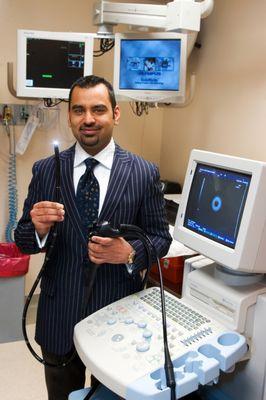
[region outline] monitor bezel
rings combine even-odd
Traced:
[[[234,270],[249,272],[261,272],[262,266],[257,264],[257,258],[262,238],[264,234],[265,229],[266,209],[262,216],[261,213],[265,208],[264,203],[266,196],[266,163],[237,157],[199,150],[192,150],[189,161],[174,231],[174,238],[194,250],[219,264]],[[234,249],[223,244],[216,242],[189,229],[184,226],[184,222],[189,195],[195,172],[198,164],[202,164],[235,172],[251,175],[251,180],[241,221]]]
[[[131,33],[123,34],[119,33],[115,34],[114,61],[114,76],[113,85],[116,96],[119,101],[136,101],[164,103],[181,103],[185,101],[186,81],[187,49],[187,35],[182,33],[158,32],[154,32],[152,33]],[[123,39],[132,40],[163,39],[175,39],[181,40],[180,70],[180,85],[179,90],[173,90],[169,91],[161,90],[144,90],[136,89],[132,90],[128,89],[119,89],[120,66],[121,42]]]
[[[83,76],[92,74],[93,68],[93,41],[94,39],[93,34],[76,32],[61,32],[43,31],[19,29],[17,32],[17,97],[42,98],[47,98],[68,99],[69,92],[70,88],[59,88],[27,87],[26,84],[26,73],[27,55],[26,51],[27,47],[27,39],[30,38],[54,40],[61,40],[77,42],[85,42],[84,59],[84,67]]]

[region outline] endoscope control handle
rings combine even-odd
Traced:
[[[104,222],[101,224],[94,223],[92,231],[89,234],[89,238],[90,242],[93,236],[108,237],[114,238],[117,237],[121,237],[121,233],[118,229],[114,228],[107,222]],[[86,269],[85,267],[85,282],[87,302],[88,302],[91,295],[93,285],[95,281],[98,268],[101,265],[89,261],[86,263],[88,264]],[[87,308],[87,303],[85,306],[85,311]]]
[[[123,236],[119,229],[112,227],[109,222],[104,222],[101,224],[96,224],[93,226],[93,230],[90,232],[89,236],[90,240],[92,236],[108,237],[112,238],[119,237]]]
[[[113,227],[110,223],[105,221],[106,222],[100,223],[95,223],[92,230],[89,235],[89,239],[93,236],[112,237],[110,238],[120,237],[124,237],[133,236],[134,238],[138,238],[139,236],[143,237],[145,235],[141,228],[138,227],[134,225],[126,224],[118,224],[117,227]]]

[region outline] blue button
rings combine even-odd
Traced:
[[[109,319],[107,322],[108,325],[112,325],[116,323],[118,321],[115,319]]]
[[[121,334],[117,334],[113,336],[112,337],[112,341],[117,342],[119,342],[123,340],[124,338],[125,337]]]
[[[131,318],[129,318],[124,321],[126,325],[127,324],[131,324],[135,321]]]
[[[149,338],[153,335],[152,331],[148,330],[145,330],[143,333],[143,337],[145,338]]]
[[[136,346],[136,350],[139,352],[144,352],[148,351],[150,347],[148,343],[146,342],[142,343],[140,343]]]
[[[141,328],[146,328],[147,324],[146,322],[142,321],[138,323],[138,327]]]

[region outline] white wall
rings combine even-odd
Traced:
[[[266,26],[265,22],[266,12],[266,2],[262,0],[214,0],[214,12],[202,23],[202,28],[198,40],[203,44],[200,50],[194,49],[189,62],[190,69],[196,72],[196,92],[193,102],[189,107],[180,109],[169,109],[164,112],[163,127],[163,135],[161,159],[161,173],[169,178],[183,180],[189,153],[192,148],[197,148],[255,159],[266,160],[266,45]]]
[[[30,0],[0,0],[0,46],[1,50],[0,67],[0,104],[11,103],[20,103],[24,102],[15,98],[8,92],[6,65],[8,61],[16,63],[16,29],[29,29],[63,31],[95,32],[96,28],[92,24],[92,1],[77,0],[73,1],[67,0],[47,0],[43,3]],[[128,103],[121,104],[122,114],[121,122],[115,131],[115,140],[122,146],[145,157],[146,158],[159,164],[160,160],[162,111],[157,112],[153,110],[146,116],[139,118],[132,113]],[[20,217],[24,200],[26,196],[31,175],[32,162],[53,154],[52,142],[56,137],[59,141],[61,150],[70,146],[73,142],[72,134],[67,127],[66,118],[67,105],[63,103],[60,107],[60,115],[48,129],[38,129],[34,135],[27,150],[23,156],[17,156],[17,176],[19,207],[18,215]],[[4,232],[8,217],[7,200],[8,141],[6,132],[0,124],[0,137],[1,141],[0,152],[0,180],[2,189],[0,193],[0,241],[5,241]],[[95,59],[94,72],[112,81],[113,65],[113,57],[111,53]],[[30,270],[26,277],[26,293],[30,289],[41,264],[43,255],[31,256],[31,263]],[[17,141],[21,133],[21,127],[15,127]],[[50,110],[49,115],[56,112]]]
[[[215,0],[214,12],[202,24],[202,28],[198,39],[202,44],[202,49],[194,50],[189,61],[189,68],[196,73],[197,79],[195,96],[191,105],[185,108],[176,108],[153,110],[146,116],[139,118],[132,114],[128,103],[121,104],[122,112],[121,122],[115,133],[116,140],[123,146],[159,164],[162,177],[183,182],[187,162],[191,148],[199,148],[251,158],[266,160],[266,141],[265,137],[266,117],[266,26],[265,22],[266,4],[265,0]],[[54,1],[48,0],[43,5],[32,0],[0,0],[0,46],[1,50],[0,67],[0,103],[19,102],[9,94],[6,83],[6,62],[16,60],[16,30],[20,28],[74,31],[96,31],[91,22],[92,2],[63,0]],[[60,123],[46,131],[38,129],[24,156],[18,156],[18,175],[19,215],[26,195],[33,161],[52,154],[51,142],[54,137],[59,137],[61,150],[73,142],[71,133],[66,126],[66,105],[62,104]],[[0,193],[0,240],[4,240],[4,230],[7,220],[7,180],[8,141],[5,131],[0,126],[0,180],[2,189]],[[112,54],[107,54],[100,59],[95,60],[95,73],[103,75],[108,79],[112,79]],[[35,260],[27,277],[27,290],[31,285],[40,262],[34,255]],[[21,131],[20,127],[16,129],[17,139]]]

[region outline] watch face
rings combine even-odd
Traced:
[[[135,256],[136,252],[134,250],[129,254],[128,259],[128,264],[132,264],[134,261]]]

